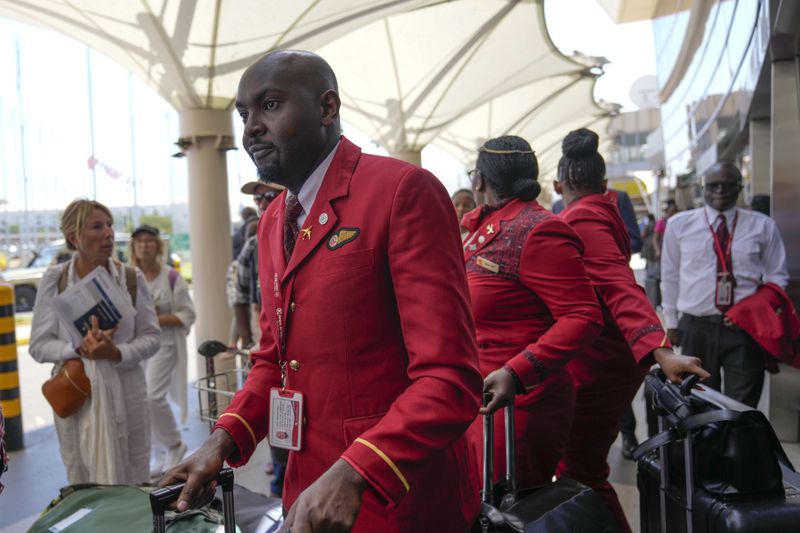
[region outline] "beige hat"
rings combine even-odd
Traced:
[[[267,190],[270,190],[280,192],[286,188],[283,186],[275,183],[269,182],[270,183],[259,181],[252,181],[244,184],[240,189],[241,193],[253,195],[258,193],[259,191],[264,192]]]

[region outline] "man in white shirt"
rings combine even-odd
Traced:
[[[788,281],[785,249],[776,225],[772,219],[760,213],[737,208],[736,202],[742,188],[742,177],[738,168],[730,163],[717,163],[706,176],[703,189],[706,206],[677,214],[669,220],[663,242],[661,263],[663,307],[668,337],[673,344],[682,346],[682,352],[700,357],[704,368],[713,375],[706,383],[713,388],[720,389],[722,368],[725,376],[724,394],[753,407],[758,403],[763,384],[764,368],[762,350],[752,338],[727,320],[725,313],[731,306],[754,293],[761,284],[772,282],[785,289]]]

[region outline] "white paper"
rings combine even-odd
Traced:
[[[101,330],[111,329],[124,319],[135,315],[135,310],[131,304],[128,293],[118,286],[109,272],[104,267],[98,267],[78,282],[70,286],[54,299],[54,310],[59,319],[69,332],[74,347],[79,347],[86,332],[91,326],[90,317],[94,315],[98,318]]]

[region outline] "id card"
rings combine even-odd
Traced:
[[[269,441],[271,446],[283,449],[298,451],[301,449],[302,439],[303,399],[302,393],[288,389],[270,388]]]
[[[715,302],[717,306],[727,306],[732,305],[733,297],[733,285],[731,279],[727,276],[720,276],[717,281],[716,288],[716,295]]]

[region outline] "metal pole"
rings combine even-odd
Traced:
[[[25,139],[25,128],[24,111],[21,86],[21,68],[19,39],[15,37],[17,75],[16,80],[17,95],[19,115],[20,138],[21,156],[21,164],[23,179],[24,213],[23,211],[23,225],[20,237],[20,247],[23,248],[28,236],[29,228],[28,205],[28,180],[26,160]]]
[[[668,471],[669,466],[668,461],[667,446],[662,446],[659,450],[660,472],[660,492],[659,496],[660,502],[660,519],[661,533],[668,533],[667,526],[667,496],[669,480]],[[659,434],[665,430],[664,416],[658,416],[658,422]]]
[[[505,426],[505,443],[506,465],[506,490],[507,494],[513,494],[516,490],[516,486],[515,473],[516,469],[515,460],[515,422],[514,405],[512,400],[512,404],[504,410]]]
[[[22,420],[15,331],[14,304],[14,295],[13,286],[6,284],[0,284],[0,402],[5,420],[5,440],[8,451],[21,450],[24,446],[24,437]]]
[[[483,489],[481,495],[481,501],[494,506],[493,482],[494,472],[494,457],[493,453],[494,449],[494,414],[486,414],[483,420]],[[490,398],[484,397],[483,406],[487,404]]]
[[[685,509],[686,527],[686,533],[693,533],[693,495],[694,491],[693,450],[693,435],[689,432],[684,441],[685,484],[685,489],[686,505]],[[662,449],[666,448],[665,445]]]
[[[129,79],[128,83],[129,95],[130,130],[131,144],[131,175],[134,199],[133,214],[133,228],[137,227],[139,224],[139,212],[137,188],[136,155],[135,128],[133,98],[133,74],[129,72]]]
[[[94,128],[93,105],[92,77],[91,58],[91,50],[88,46],[86,49],[87,73],[87,82],[89,129],[91,154],[90,158],[95,159],[95,141]],[[93,185],[93,199],[97,201],[97,187],[96,164],[95,160],[91,166]]]

